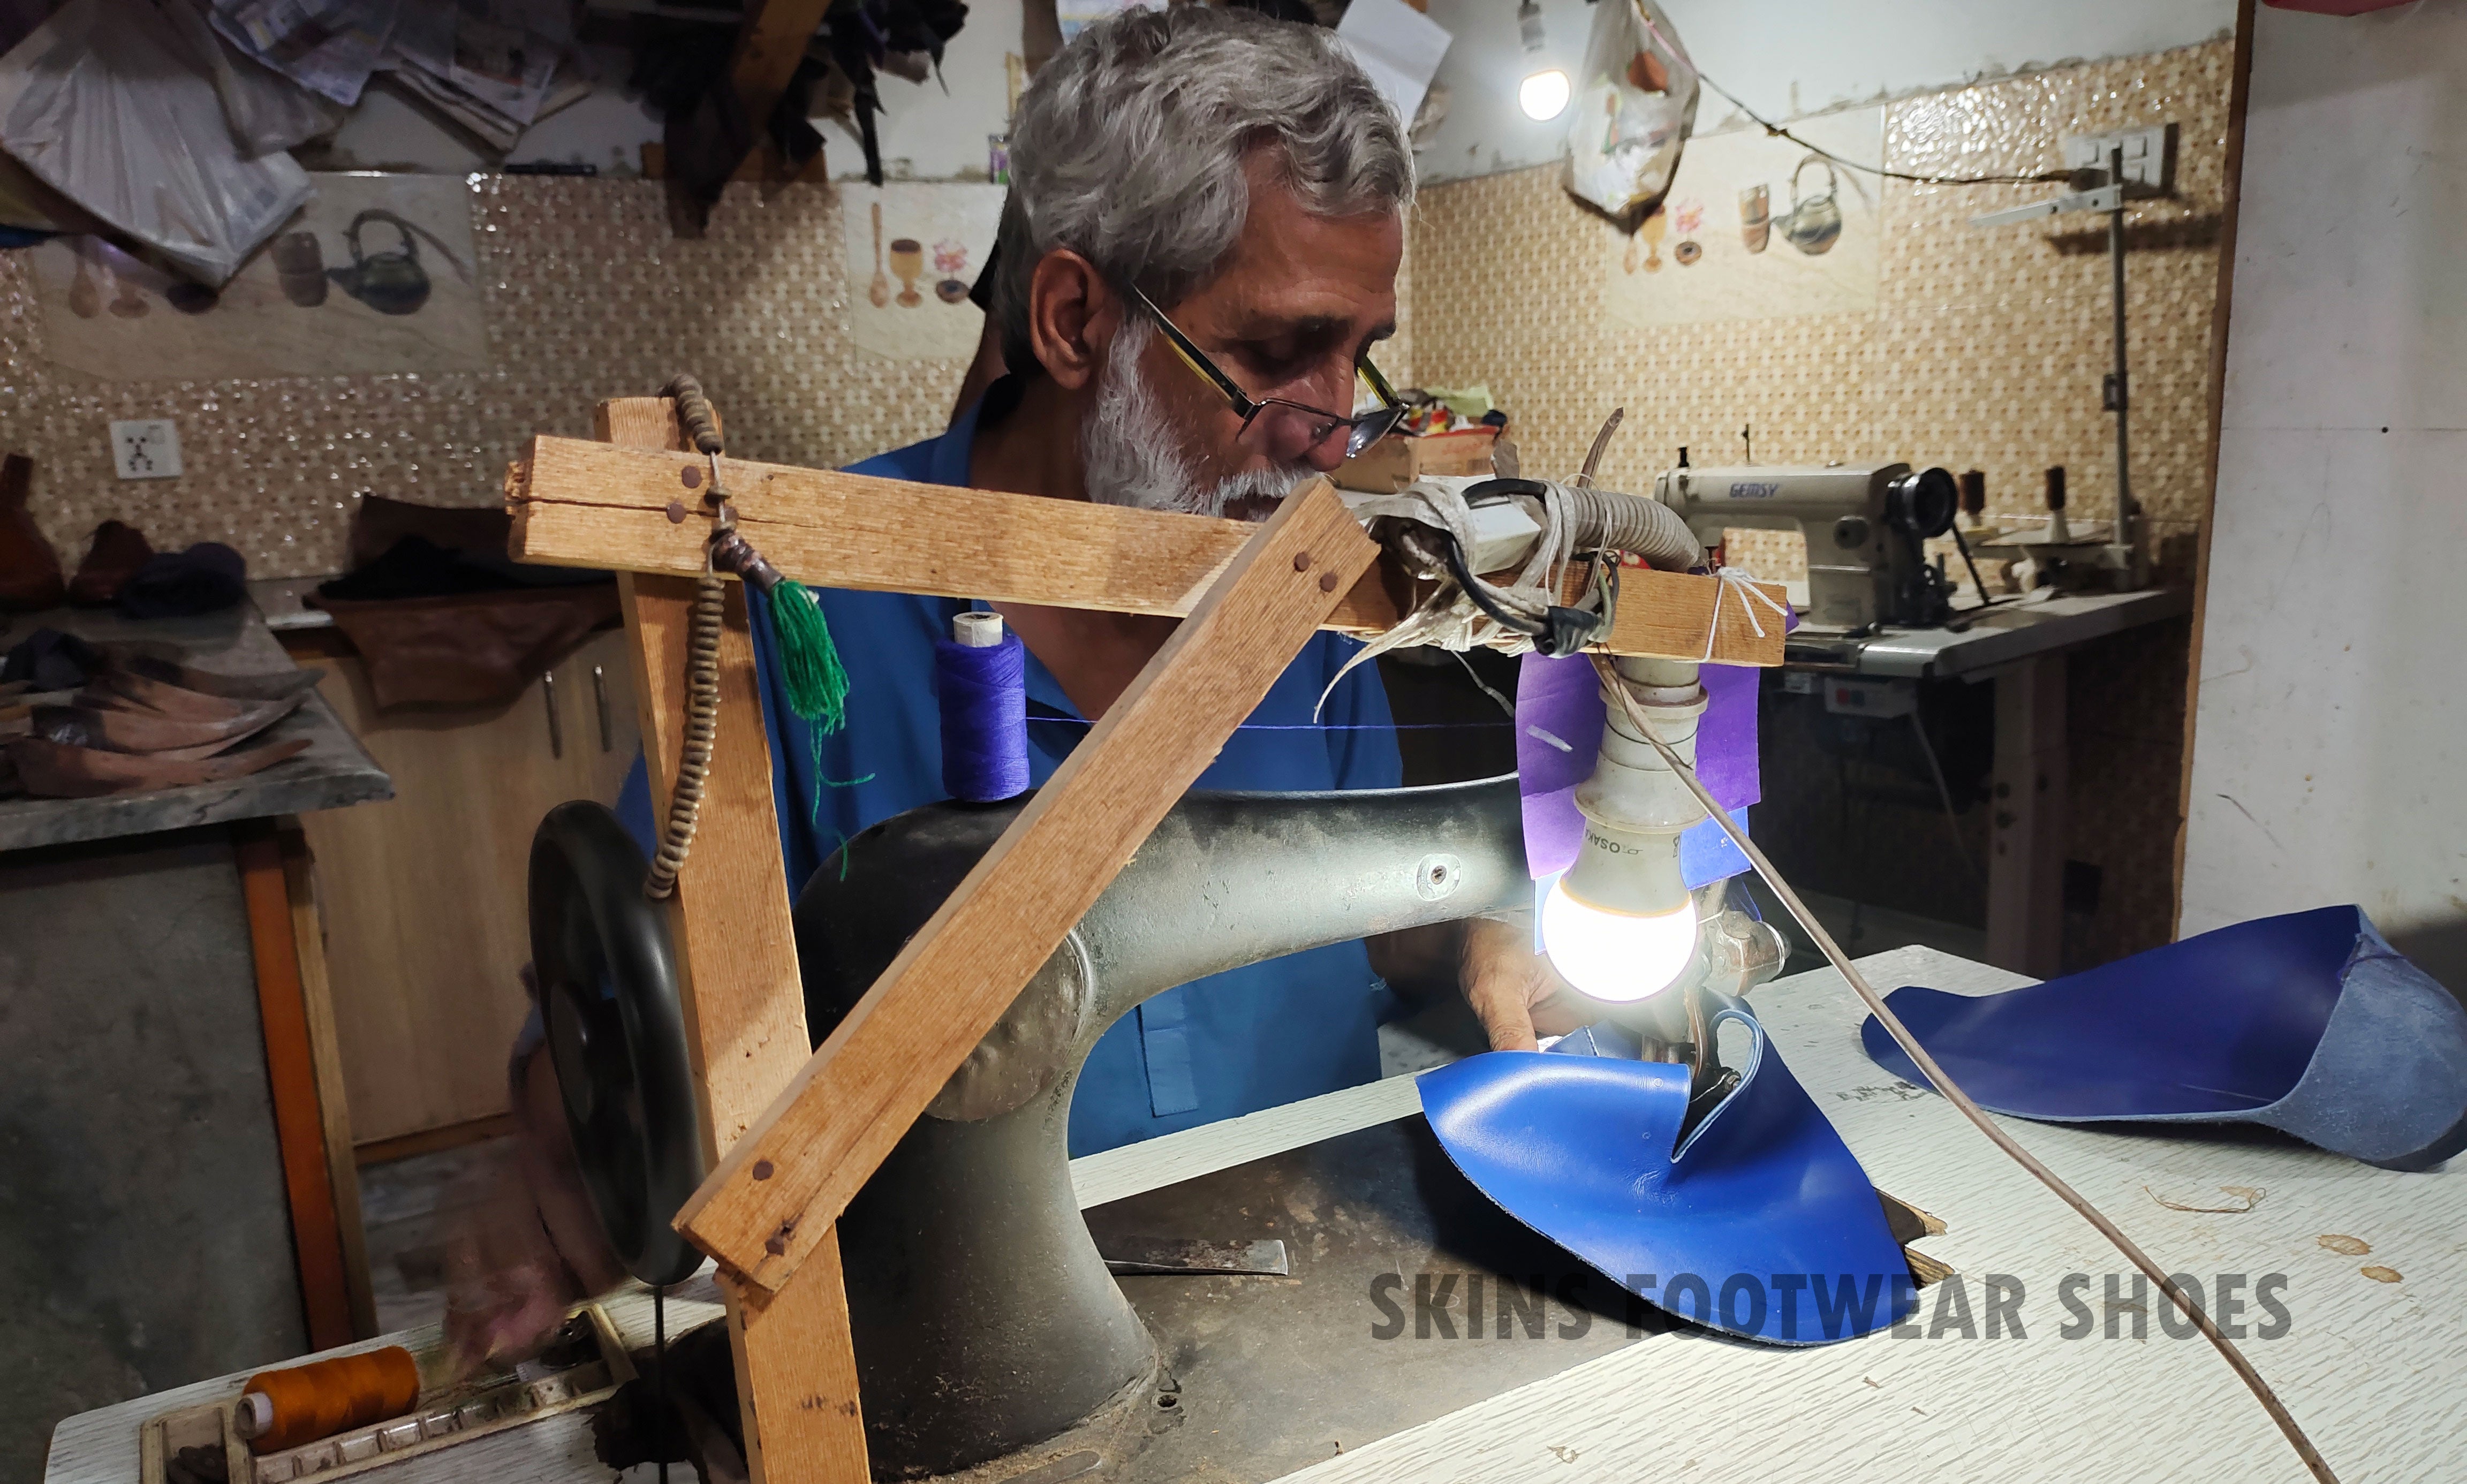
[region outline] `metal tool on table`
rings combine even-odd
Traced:
[[[1241,1242],[1219,1242],[1197,1239],[1124,1237],[1098,1243],[1107,1270],[1116,1275],[1211,1274],[1285,1276],[1291,1272],[1286,1245],[1280,1238]]]

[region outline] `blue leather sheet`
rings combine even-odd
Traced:
[[[2211,932],[2085,972],[1997,995],[1971,998],[1921,987],[1898,988],[1886,1001],[1938,1063],[1981,1107],[2048,1121],[2251,1122],[2275,1128],[2328,1150],[2392,1170],[2428,1170],[2467,1145],[2467,1013],[2442,986],[2390,948],[2358,907],[2341,906],[2262,919]],[[1923,1087],[1925,1080],[1872,1016],[1862,1029],[1864,1046],[1876,1063]]]
[[[1819,1344],[1889,1325],[1916,1306],[1907,1264],[1867,1175],[1774,1050],[1743,1002],[1731,1000],[1712,1019],[1745,1025],[1754,1037],[1739,1087],[1674,1149],[1688,1098],[1688,1071],[1678,1065],[1632,1061],[1615,1026],[1595,1027],[1545,1052],[1490,1052],[1421,1074],[1417,1085],[1429,1122],[1460,1172],[1505,1210],[1649,1302],[1693,1321],[1746,1338],[1777,1343]]]

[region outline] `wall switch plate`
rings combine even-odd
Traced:
[[[2173,191],[2179,126],[2172,123],[2108,134],[2066,137],[2062,142],[2065,167],[2071,171],[2098,171],[2098,179],[2089,184],[2104,184],[2112,151],[2121,148],[2123,154],[2122,170],[2127,195],[2139,197],[2167,194]]]
[[[117,477],[124,480],[178,477],[183,471],[175,424],[170,419],[113,420],[109,424],[110,439]]]

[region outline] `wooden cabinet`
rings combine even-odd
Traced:
[[[550,807],[578,797],[611,802],[638,749],[639,724],[622,629],[600,632],[511,704],[494,708],[376,711],[360,661],[353,657],[302,656],[328,670],[320,689],[395,781],[393,801],[306,817],[323,909],[335,1026],[355,1144],[361,1149],[468,1125],[508,1112],[506,1055],[529,1005],[518,975],[529,957],[525,879],[532,832]]]

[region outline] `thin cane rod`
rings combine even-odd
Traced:
[[[1638,733],[1650,743],[1819,945],[1828,959],[1932,1085],[1989,1139],[2092,1225],[2161,1289],[2198,1328],[2248,1386],[2320,1484],[2339,1484],[2334,1473],[2269,1384],[2238,1348],[2160,1267],[2107,1217],[1992,1121],[1945,1072],[1876,993],[1756,845],[1741,830],[1676,752],[1654,732],[1607,656],[1596,654],[1593,659],[1608,694],[1617,696]]]

